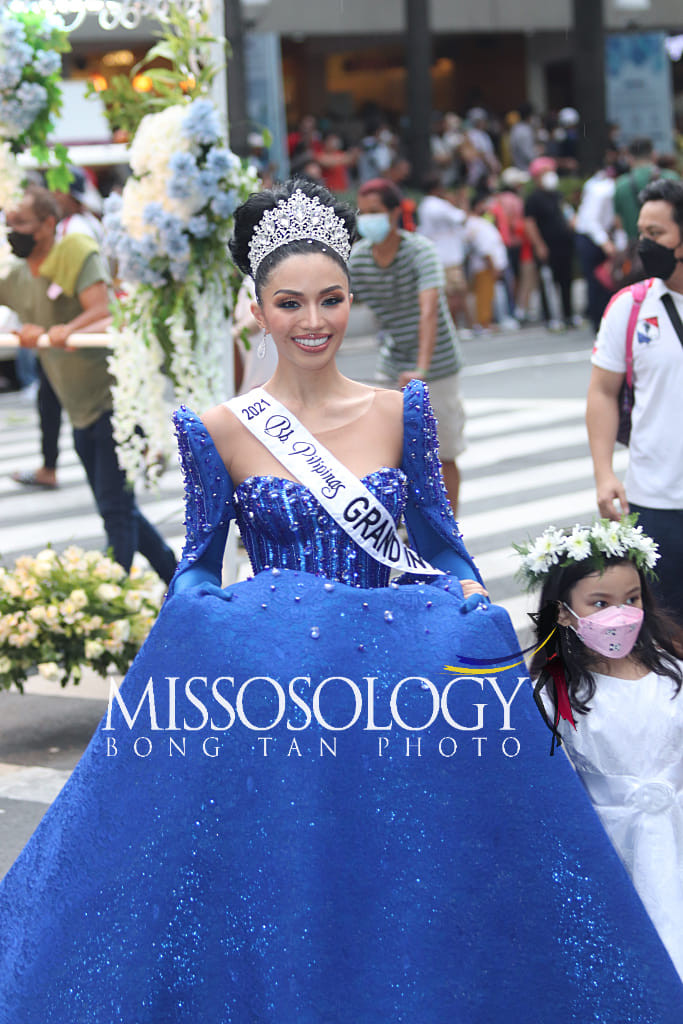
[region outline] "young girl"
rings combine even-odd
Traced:
[[[683,698],[679,696],[682,681],[683,633],[654,603],[647,580],[658,558],[656,546],[629,515],[617,523],[605,520],[567,532],[549,528],[532,544],[517,548],[523,556],[522,575],[531,586],[542,585],[539,612],[534,616],[538,648],[531,661],[531,677],[537,678],[536,697],[556,740],[562,742],[673,961],[683,978]]]

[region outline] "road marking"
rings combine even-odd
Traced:
[[[47,804],[51,804],[61,790],[72,773],[68,770],[62,770],[33,766],[22,766],[0,763],[0,798]]]

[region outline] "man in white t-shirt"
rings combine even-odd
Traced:
[[[658,595],[683,624],[683,327],[680,338],[673,321],[676,312],[683,319],[683,182],[662,179],[647,186],[640,195],[642,204],[638,221],[640,255],[647,274],[653,278],[640,308],[633,339],[634,400],[629,463],[624,486],[613,471],[612,460],[619,419],[618,395],[626,371],[626,335],[633,297],[628,288],[617,294],[604,315],[592,357],[593,369],[588,394],[586,417],[596,482],[599,514],[615,520],[628,511],[637,511],[643,530],[658,542],[660,550]],[[669,302],[673,308],[673,320],[666,307]]]
[[[439,175],[435,174],[427,177],[423,185],[425,196],[418,206],[417,214],[418,222],[418,232],[424,235],[433,242],[444,268],[446,283],[445,290],[450,312],[455,323],[463,310],[467,287],[464,269],[465,253],[465,226],[467,214],[447,200]]]

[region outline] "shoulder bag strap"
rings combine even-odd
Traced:
[[[633,300],[630,312],[627,326],[626,345],[626,381],[629,388],[631,388],[633,383],[633,340],[636,326],[641,307],[648,290],[654,279],[649,279],[645,281],[640,281],[630,286],[631,295]]]
[[[303,426],[287,408],[262,388],[256,388],[224,403],[247,428],[295,478],[304,484],[347,535],[376,561],[402,571],[422,575],[443,575],[442,570],[434,568],[401,540],[391,515],[364,484],[356,477]]]
[[[666,292],[661,298],[661,300],[682,346],[683,346],[683,324],[673,299],[670,293]]]

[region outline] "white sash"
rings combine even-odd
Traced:
[[[225,404],[291,474],[306,486],[335,521],[355,542],[375,560],[398,570],[422,574],[441,575],[442,571],[434,568],[403,542],[398,535],[391,515],[362,482],[313,437],[288,409],[262,388],[255,388],[246,394],[232,399]]]

